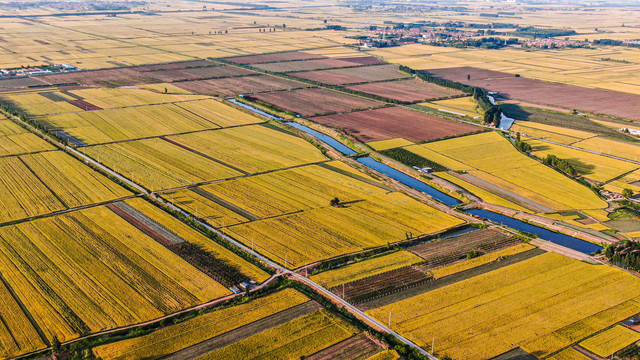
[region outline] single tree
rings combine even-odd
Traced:
[[[334,198],[330,200],[330,206],[332,206],[336,207],[340,205],[340,199],[338,197],[334,197]]]

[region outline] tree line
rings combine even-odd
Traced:
[[[640,271],[640,243],[633,241],[623,240],[620,245],[611,245],[606,247],[604,254],[610,261],[612,263],[621,267],[635,271]]]

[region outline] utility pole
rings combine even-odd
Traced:
[[[390,330],[391,328],[391,321],[392,313],[393,312],[389,311],[388,326]]]
[[[432,342],[432,347],[431,352],[433,355],[434,351],[435,337],[433,337]]]

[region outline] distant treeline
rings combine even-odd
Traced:
[[[612,263],[625,268],[636,271],[640,271],[640,243],[632,241],[623,240],[620,245],[611,245],[606,247],[605,251],[605,255]]]

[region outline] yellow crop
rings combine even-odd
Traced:
[[[608,357],[614,353],[635,342],[640,340],[640,333],[620,325],[617,326],[598,334],[588,339],[581,342],[580,346],[601,357]]]
[[[222,348],[218,349],[199,358],[203,360],[248,358],[255,359],[296,359],[313,354],[321,350],[347,338],[357,333],[357,328],[343,320],[323,309],[274,327]]]
[[[485,264],[493,262],[501,257],[515,255],[535,248],[534,246],[524,243],[480,256],[472,259],[466,260],[447,266],[432,270],[431,272],[435,278],[441,278],[453,274]]]
[[[411,145],[414,143],[410,141],[402,138],[398,138],[394,139],[384,140],[369,142],[366,144],[377,151],[380,151],[393,148]]]
[[[581,329],[558,331],[568,326],[591,317],[589,331],[596,331],[610,325],[597,326],[619,321],[634,311],[635,304],[617,306],[640,296],[640,280],[634,276],[606,266],[585,264],[556,254],[548,253],[514,264],[370,311],[371,315],[386,322],[392,312],[392,328],[407,336],[411,335],[418,345],[427,346],[435,336],[436,351],[458,359],[487,359],[519,346],[531,353],[541,356],[560,350],[573,342],[567,337]]]
[[[111,359],[122,359],[158,358],[172,353],[247,324],[305,302],[309,299],[297,291],[290,289],[286,289],[276,293],[236,306],[214,311],[180,323],[160,329],[148,335],[101,346],[94,349],[94,353],[99,357]]]
[[[330,270],[311,277],[311,279],[327,288],[331,288],[339,285],[396,269],[415,264],[423,261],[423,259],[407,251],[399,251],[386,255],[377,257],[342,267],[334,270]]]

